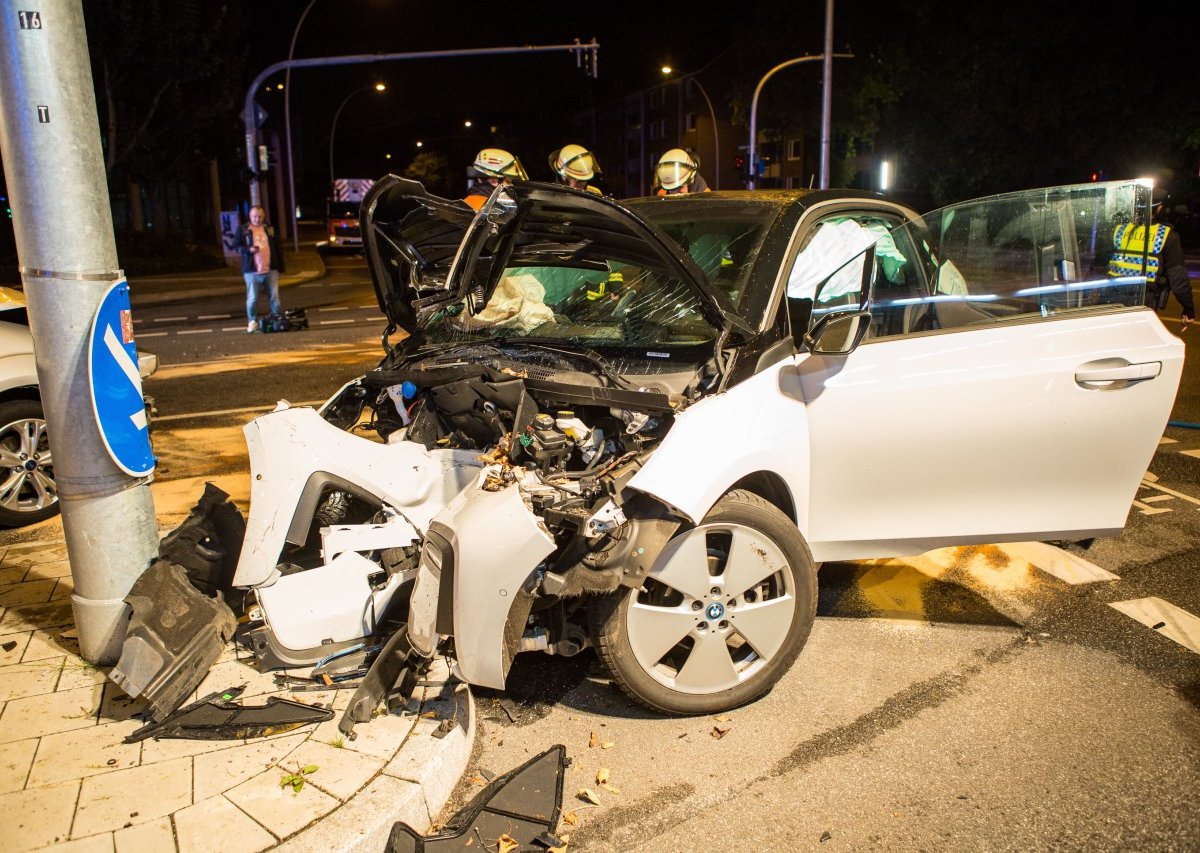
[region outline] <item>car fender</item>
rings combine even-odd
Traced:
[[[397,510],[423,534],[430,520],[474,477],[481,464],[473,450],[428,450],[416,442],[377,443],[334,427],[309,407],[282,409],[254,419],[244,429],[251,466],[251,502],[246,532],[233,584],[244,589],[273,582],[277,560],[286,542],[302,544],[325,483],[386,503]]]
[[[28,387],[36,387],[38,383],[35,360],[32,352],[7,355],[0,355],[0,393],[4,393],[17,388]]]
[[[629,480],[628,487],[652,496],[698,524],[716,502],[741,479],[760,472],[772,472],[780,477],[790,492],[801,533],[806,533],[810,497],[807,488],[811,467],[806,402],[795,368],[797,360],[810,357],[806,354],[778,362],[723,393],[703,399],[676,416],[674,425],[640,471]]]
[[[429,529],[450,544],[453,560],[441,559],[440,590],[452,590],[453,625],[438,625],[453,634],[458,672],[469,683],[503,690],[512,655],[505,638],[509,617],[531,574],[557,544],[525,503],[515,483],[492,492],[484,488],[489,472],[485,471],[432,520]],[[518,639],[524,624],[525,613],[516,629]],[[444,609],[446,602],[438,602],[438,610]]]

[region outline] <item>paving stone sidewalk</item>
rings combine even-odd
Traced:
[[[272,674],[258,671],[244,650],[227,647],[193,698],[245,683],[244,702],[260,705],[270,694],[334,706],[336,716],[328,722],[265,738],[225,741],[162,739],[125,745],[123,739],[142,724],[136,717],[143,703],[131,700],[99,670],[79,658],[70,601],[73,586],[62,540],[0,545],[0,812],[3,816],[3,848],[9,852],[41,849],[80,851],[224,851],[246,853],[276,847],[297,851],[381,851],[394,819],[424,830],[446,802],[469,758],[475,734],[474,704],[465,685],[457,684],[440,661],[403,716],[384,715],[356,727],[356,740],[343,739],[336,725],[352,691],[290,693],[276,689]],[[316,764],[300,792],[280,786],[283,775]],[[443,737],[434,737],[442,719],[453,719],[459,724]]]

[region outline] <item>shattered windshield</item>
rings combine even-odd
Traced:
[[[501,337],[508,341],[526,338],[605,348],[684,347],[713,342],[720,331],[705,296],[653,247],[627,233],[593,233],[566,220],[523,229],[519,244],[507,255],[497,252],[503,266],[485,306],[471,297],[446,303],[423,327],[427,342],[465,343]],[[629,208],[657,226],[693,260],[712,288],[724,292],[733,311],[741,300],[756,255],[776,208],[760,204],[664,204],[645,201]]]

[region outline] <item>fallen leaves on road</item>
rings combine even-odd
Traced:
[[[589,748],[594,748],[598,746],[602,749],[611,749],[615,744],[614,742],[601,740],[596,732],[592,731],[589,738]]]
[[[711,732],[711,736],[716,739],[721,739],[731,730],[731,726],[714,726]]]
[[[609,772],[607,768],[600,768],[596,774],[596,782],[602,787],[610,792],[619,794],[621,789],[609,783]]]
[[[562,820],[565,824],[573,826],[577,824],[578,818],[574,810],[566,812],[562,816]]]
[[[600,805],[600,801],[596,793],[591,788],[584,787],[577,792],[576,797],[579,799],[597,806]]]
[[[497,853],[510,853],[520,847],[520,843],[506,833],[500,836],[497,840],[498,849]]]

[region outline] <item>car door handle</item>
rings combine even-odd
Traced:
[[[1156,378],[1161,372],[1162,362],[1129,363],[1121,359],[1104,359],[1079,366],[1075,373],[1075,381],[1080,384],[1121,382],[1120,388],[1131,383]]]

